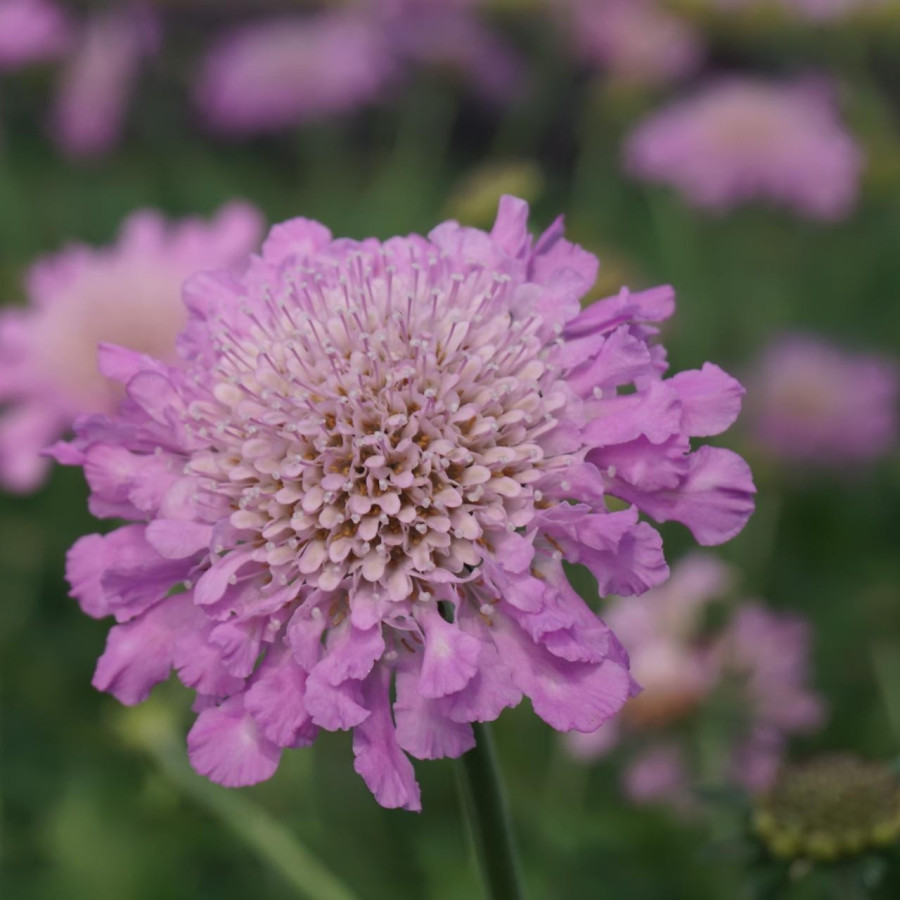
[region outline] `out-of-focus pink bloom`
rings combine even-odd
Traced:
[[[810,636],[808,623],[798,617],[775,613],[757,605],[748,604],[739,609],[714,652],[724,678],[736,680],[741,684],[741,694],[747,704],[751,725],[748,733],[734,748],[733,777],[750,790],[762,790],[769,786],[777,771],[788,738],[791,734],[810,732],[821,726],[824,718],[824,705],[820,696],[808,687]]]
[[[823,720],[823,700],[808,687],[809,661],[809,628],[797,617],[774,613],[754,604],[742,604],[719,632],[707,636],[703,620],[708,604],[728,591],[731,571],[715,558],[695,552],[675,567],[669,582],[639,597],[619,600],[603,615],[629,654],[632,673],[644,690],[628,702],[619,717],[591,734],[567,734],[567,745],[574,757],[584,760],[600,758],[626,740],[632,749],[622,778],[627,794],[637,802],[663,801],[687,812],[691,780],[697,780],[687,764],[689,749],[683,742],[692,722],[707,714],[706,706],[716,695],[728,698],[735,708],[735,722],[723,726],[728,752],[718,763],[720,770],[703,772],[705,778],[730,778],[751,790],[764,788],[776,769],[790,735],[816,729]]]
[[[67,48],[71,35],[69,21],[58,5],[48,0],[0,0],[0,71],[14,69],[32,62],[56,58]]]
[[[196,271],[235,265],[256,248],[263,228],[260,214],[250,206],[236,203],[223,208],[210,223],[191,218],[169,226],[155,211],[136,212],[125,221],[115,245],[100,250],[78,245],[35,263],[27,277],[27,291],[31,307],[0,312],[0,401],[7,407],[0,420],[0,480],[9,490],[26,491],[37,487],[45,476],[50,461],[39,456],[40,450],[66,432],[77,413],[111,413],[122,394],[121,388],[98,372],[98,343],[112,343],[171,360],[175,352],[175,339],[187,316],[181,297],[181,282]]]
[[[187,741],[196,771],[230,787],[260,782],[274,773],[283,749],[310,745],[320,730],[352,730],[356,770],[384,807],[421,808],[411,760],[459,756],[474,745],[472,722],[490,721],[528,695],[536,713],[557,730],[593,731],[619,711],[634,687],[621,644],[568,583],[563,559],[588,567],[603,594],[639,594],[668,577],[659,533],[637,513],[684,522],[702,543],[723,543],[739,531],[752,511],[753,482],[744,460],[723,448],[692,447],[691,439],[724,432],[738,415],[743,388],[714,364],[664,378],[664,354],[655,343],[656,324],[674,311],[671,288],[620,294],[581,308],[597,277],[597,258],[566,240],[560,218],[538,237],[528,232],[528,204],[506,196],[490,233],[444,221],[428,234],[377,240],[335,239],[324,225],[299,217],[276,227],[244,274],[206,273],[187,283],[188,322],[178,341],[179,365],[106,347],[100,360],[106,373],[123,381],[128,398],[112,417],[79,417],[74,443],[55,450],[62,459],[84,465],[96,514],[131,520],[115,532],[85,536],[68,553],[68,578],[86,614],[117,617],[92,683],[128,704],[140,703],[173,670],[198,693],[198,716]],[[635,497],[633,507],[609,509],[608,495]]]
[[[824,86],[810,81],[782,84],[736,77],[705,87],[696,95],[675,102],[639,125],[626,142],[625,157],[628,169],[634,176],[673,185],[689,203],[720,212],[750,200],[765,199],[784,204],[807,216],[829,220],[848,215],[856,199],[864,155],[838,119],[831,99]]]
[[[196,103],[210,126],[225,133],[246,134],[283,129],[309,120],[356,109],[377,97],[395,72],[395,63],[385,37],[366,15],[340,12],[313,16],[269,19],[229,32],[215,42],[204,61],[195,88]]]
[[[455,72],[471,84],[477,92],[490,101],[500,103],[512,100],[524,91],[528,77],[525,63],[509,44],[477,18],[471,10],[478,3],[465,0],[443,3],[432,0],[380,0],[381,24],[400,60],[408,64],[442,68]]]
[[[643,689],[641,694],[629,701],[622,715],[593,733],[568,735],[569,748],[575,756],[584,759],[596,758],[611,750],[621,740],[622,732],[659,729],[690,714],[702,701],[716,682],[717,674],[699,634],[704,611],[708,603],[725,592],[731,580],[730,570],[714,557],[698,553],[687,557],[674,569],[668,582],[640,597],[616,602],[603,614],[629,653],[632,673]]]
[[[94,14],[83,26],[77,45],[63,69],[51,119],[51,131],[63,150],[75,156],[89,156],[101,154],[111,148],[119,138],[142,58],[156,51],[159,36],[157,19],[148,6],[126,5]]]
[[[630,762],[623,775],[623,786],[628,797],[636,804],[662,804],[686,813],[696,804],[691,791],[691,777],[683,746],[675,742],[663,742],[638,752]]]
[[[704,53],[703,45],[696,31],[676,15],[660,6],[658,0],[561,0],[568,15],[573,43],[582,57],[626,81],[647,84],[656,84],[687,75],[699,65]]]
[[[871,460],[888,451],[895,444],[898,427],[897,405],[900,388],[900,371],[893,361],[873,355],[854,355],[818,337],[797,334],[780,336],[765,350],[752,375],[751,422],[757,442],[771,454],[791,461],[835,465]]]

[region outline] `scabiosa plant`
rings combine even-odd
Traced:
[[[473,8],[479,5],[478,0],[453,0],[436,4],[430,0],[375,0],[373,7],[377,10],[379,24],[403,68],[435,68],[448,71],[465,81],[486,101],[500,103],[511,101],[522,95],[527,88],[529,76],[525,62],[507,41],[478,17]]]
[[[895,445],[897,434],[897,403],[900,392],[900,372],[896,362],[876,355],[852,353],[820,337],[800,333],[777,336],[763,352],[750,377],[753,386],[750,425],[754,437],[764,450],[776,458],[790,462],[836,467],[849,463],[862,463],[876,459]]]
[[[823,720],[823,701],[809,686],[809,630],[806,622],[795,616],[772,612],[755,603],[740,603],[726,623],[711,632],[704,624],[712,603],[728,591],[733,573],[716,558],[695,552],[682,560],[675,568],[668,582],[637,599],[616,600],[605,614],[606,621],[629,652],[632,673],[645,690],[627,703],[619,718],[591,734],[569,734],[566,739],[569,751],[582,761],[600,758],[624,741],[633,745],[623,776],[626,793],[637,802],[662,801],[686,811],[693,803],[689,785],[699,777],[726,779],[754,791],[770,786],[790,735],[813,731]],[[722,699],[740,715],[722,726],[722,758],[714,762],[718,770],[697,774],[692,743],[697,726],[704,717],[714,717]]]
[[[0,0],[0,72],[9,69],[14,69],[29,63],[55,58],[67,48],[70,38],[70,24],[60,6],[48,0]]]
[[[665,8],[656,0],[556,0],[556,5],[567,21],[573,44],[580,55],[590,63],[600,66],[622,81],[640,84],[661,84],[690,74],[702,61],[704,50],[700,37],[685,21]]]
[[[364,12],[344,11],[314,15],[268,18],[233,29],[217,39],[203,61],[194,90],[197,107],[210,127],[224,134],[241,135],[283,129],[314,119],[355,110],[378,96],[394,74],[395,63],[386,37]]]
[[[634,594],[663,581],[668,574],[658,533],[638,513],[684,522],[704,544],[725,541],[740,531],[752,509],[753,484],[745,461],[729,451],[705,446],[691,453],[690,438],[724,431],[738,413],[742,387],[713,364],[666,379],[663,349],[652,342],[657,323],[673,312],[673,291],[666,287],[611,297],[581,311],[579,302],[597,277],[597,258],[565,240],[560,220],[534,241],[527,231],[528,204],[506,197],[490,234],[447,221],[428,234],[384,241],[336,239],[320,224],[300,218],[276,227],[242,278],[224,274],[196,276],[184,288],[189,314],[176,366],[123,349],[104,348],[100,366],[124,384],[127,398],[116,416],[81,419],[66,457],[83,462],[96,513],[134,521],[106,536],[90,535],[76,543],[67,559],[71,589],[88,615],[117,617],[92,683],[127,704],[139,703],[173,669],[199,696],[187,746],[194,768],[225,786],[250,785],[273,775],[283,748],[309,745],[320,730],[352,730],[356,769],[383,806],[420,809],[419,791],[407,753],[419,759],[459,756],[474,745],[472,723],[488,722],[528,695],[537,714],[556,729],[592,731],[618,711],[635,689],[620,642],[567,583],[563,559],[588,566],[604,593]],[[635,504],[611,511],[607,494]]]
[[[44,480],[50,461],[38,455],[46,445],[65,434],[78,413],[112,412],[122,393],[121,386],[106,379],[97,369],[97,343],[112,342],[172,362],[175,357],[175,339],[187,316],[181,300],[181,284],[187,276],[205,268],[220,269],[237,263],[258,246],[262,228],[261,215],[249,205],[234,203],[222,208],[210,223],[190,218],[170,225],[155,211],[134,212],[123,224],[114,246],[96,249],[77,244],[36,262],[26,276],[26,293],[31,306],[5,309],[0,315],[0,400],[6,408],[0,418],[0,481],[8,490],[32,491]]]
[[[636,177],[672,185],[688,203],[719,213],[749,201],[760,199],[783,204],[812,219],[835,220],[848,215],[856,199],[863,160],[862,151],[837,117],[831,97],[823,85],[809,81],[782,84],[743,77],[734,77],[703,87],[698,94],[676,101],[637,126],[624,147],[627,168]]]
[[[58,89],[51,114],[50,129],[56,141],[65,152],[74,156],[92,156],[101,154],[112,148],[120,137],[132,93],[143,59],[157,51],[160,37],[160,27],[156,12],[146,4],[134,3],[90,14],[82,25],[72,51],[62,68]]]

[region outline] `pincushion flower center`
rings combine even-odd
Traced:
[[[548,460],[537,439],[556,423],[539,386],[546,370],[538,316],[516,317],[506,276],[476,268],[464,274],[446,274],[437,265],[408,274],[335,271],[300,273],[286,285],[282,296],[266,291],[267,316],[253,315],[254,326],[247,336],[221,322],[215,406],[195,403],[190,411],[197,435],[212,446],[191,465],[209,478],[213,493],[230,499],[234,542],[258,541],[265,561],[285,584],[298,576],[324,590],[334,590],[348,577],[384,588],[390,600],[431,599],[430,580],[457,580],[479,564],[491,530],[514,531],[530,522],[538,496],[531,486]]]

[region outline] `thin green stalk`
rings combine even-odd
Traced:
[[[183,749],[170,734],[165,712],[142,711],[127,717],[124,731],[127,739],[149,755],[173,784],[186,795],[210,812],[266,864],[279,873],[296,891],[299,896],[313,900],[359,900],[358,896],[348,888],[319,861],[312,852],[299,841],[291,831],[261,807],[240,793],[215,785],[194,773],[185,761]]]
[[[488,896],[492,900],[522,900],[524,896],[510,818],[488,724],[474,723],[476,746],[462,757],[459,769],[461,790]]]

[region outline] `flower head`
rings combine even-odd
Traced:
[[[829,861],[839,857],[852,856],[895,842],[900,834],[900,782],[891,767],[882,763],[865,761],[849,754],[834,754],[782,769],[770,790],[760,798],[754,820],[754,829],[772,854],[779,857],[795,857]]]
[[[740,603],[726,624],[711,632],[704,622],[710,603],[728,592],[732,572],[716,558],[695,552],[678,563],[667,583],[637,598],[614,601],[604,617],[629,654],[632,674],[644,690],[626,704],[620,717],[592,734],[569,734],[566,744],[574,756],[586,760],[603,756],[625,739],[636,745],[623,776],[626,790],[635,802],[663,800],[683,809],[689,809],[691,775],[689,733],[684,726],[727,706],[730,720],[725,724],[730,747],[720,775],[754,791],[770,786],[790,735],[813,731],[823,720],[823,700],[808,686],[810,633],[806,622],[794,616],[774,613],[754,603]]]
[[[93,683],[127,703],[139,702],[173,669],[200,695],[188,745],[194,768],[224,785],[244,785],[270,777],[284,748],[312,743],[318,730],[352,730],[357,769],[382,805],[419,809],[420,798],[408,754],[421,759],[460,755],[473,745],[472,722],[492,720],[528,695],[537,714],[557,729],[592,731],[619,710],[633,689],[626,656],[614,635],[567,583],[563,559],[589,567],[603,593],[635,594],[666,579],[660,536],[637,512],[685,522],[703,543],[723,541],[738,533],[752,509],[753,484],[744,461],[728,451],[706,447],[690,453],[690,436],[722,432],[738,414],[741,386],[714,365],[665,380],[662,350],[651,345],[655,323],[672,313],[673,297],[669,288],[608,298],[581,312],[579,301],[596,279],[597,259],[564,239],[560,220],[535,241],[527,232],[527,204],[506,197],[490,234],[447,221],[426,236],[359,241],[336,239],[316,222],[298,218],[276,227],[244,275],[201,275],[187,283],[188,322],[180,340],[180,366],[108,347],[103,369],[124,382],[128,398],[115,418],[83,419],[68,455],[82,460],[97,509],[135,522],[106,536],[90,535],[72,547],[67,570],[74,594],[88,614],[117,616]],[[637,506],[610,511],[605,495],[623,496]]]
[[[369,102],[380,93],[394,73],[394,62],[384,35],[365,15],[350,13],[322,13],[318,15],[267,19],[230,31],[215,42],[206,57],[196,83],[195,96],[199,109],[212,128],[234,134],[248,134],[285,128],[313,119],[353,110]]]
[[[0,400],[8,407],[0,419],[0,478],[10,490],[31,490],[41,482],[50,463],[38,451],[67,432],[76,414],[112,412],[122,393],[121,387],[97,371],[98,343],[108,342],[149,353],[163,360],[175,361],[175,339],[187,316],[179,295],[184,278],[203,268],[220,268],[237,263],[257,245],[261,228],[260,214],[245,204],[233,204],[222,209],[210,224],[192,218],[169,226],[157,212],[136,212],[125,221],[115,245],[97,250],[77,244],[36,262],[28,273],[26,290],[31,306],[25,309],[9,308],[0,313]]]
[[[484,99],[494,102],[506,102],[522,94],[528,80],[525,63],[508,42],[477,17],[472,9],[480,0],[453,0],[436,3],[431,0],[378,0],[379,24],[400,62],[407,65],[444,69],[467,81]]]
[[[897,402],[900,391],[900,372],[895,362],[877,356],[853,354],[816,336],[796,334],[779,336],[764,352],[751,376],[753,385],[752,426],[756,440],[771,454],[790,461],[834,465],[871,460],[886,452],[897,440]]]
[[[14,69],[32,62],[55,58],[67,48],[70,37],[70,26],[67,18],[58,5],[50,0],[0,0],[0,72],[7,69]]]
[[[748,201],[766,199],[789,206],[808,217],[835,220],[848,214],[856,199],[863,158],[860,148],[839,122],[829,96],[819,85],[806,82],[782,84],[737,77],[707,86],[697,95],[677,101],[640,124],[629,138],[625,150],[626,164],[634,176],[673,185],[688,203],[721,212]]]
[[[702,61],[703,49],[701,40],[685,21],[662,7],[658,0],[562,0],[571,23],[572,38],[578,51],[587,61],[601,66],[623,80],[645,84],[663,83],[689,74]]]

